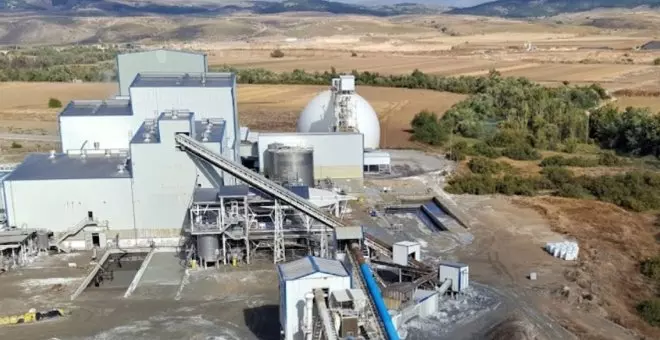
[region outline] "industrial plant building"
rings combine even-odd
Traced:
[[[302,112],[296,133],[259,133],[239,126],[235,74],[208,72],[204,55],[162,50],[117,56],[120,95],[112,99],[73,101],[58,116],[61,150],[28,155],[22,163],[4,174],[0,182],[8,234],[0,233],[0,246],[4,257],[14,259],[47,247],[62,251],[107,248],[117,251],[127,248],[173,246],[202,267],[239,262],[248,263],[265,252],[278,264],[282,336],[286,339],[335,339],[358,338],[399,340],[396,328],[415,315],[430,315],[437,307],[438,295],[450,290],[463,290],[467,285],[467,266],[446,263],[439,269],[422,264],[420,244],[405,241],[391,246],[365,233],[361,226],[348,226],[342,220],[351,192],[362,190],[365,173],[380,173],[389,171],[390,155],[379,150],[380,129],[375,111],[355,90],[355,77],[345,76],[332,80],[331,89],[316,96]],[[372,257],[392,259],[379,265],[399,271],[400,282],[389,287],[370,267]],[[14,248],[4,245],[4,236],[16,242]]]

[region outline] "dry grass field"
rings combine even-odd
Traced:
[[[660,97],[648,96],[621,96],[617,98],[616,104],[618,108],[622,110],[629,106],[638,107],[649,107],[652,112],[656,112],[660,115]]]
[[[99,99],[108,98],[116,92],[116,85],[112,83],[71,84],[67,83],[0,83],[0,133],[56,134],[57,128],[56,117],[59,110],[47,108],[48,99],[52,97],[60,99],[64,105],[71,99]],[[466,96],[433,91],[386,88],[376,88],[362,86],[358,88],[359,93],[369,101],[378,114],[381,122],[381,147],[400,148],[414,145],[409,141],[409,124],[414,115],[420,111],[426,109],[441,113]],[[268,85],[247,85],[243,84],[238,87],[239,118],[242,124],[255,130],[268,131],[294,131],[298,116],[309,100],[321,91],[326,90],[326,86]],[[26,96],[27,92],[35,95]]]
[[[406,130],[410,128],[410,122],[415,114],[422,110],[426,109],[441,113],[466,96],[435,91],[369,87],[360,86],[357,91],[372,105],[379,116],[381,127],[381,148],[402,148],[414,146],[409,140],[410,135]],[[324,86],[250,85],[239,85],[238,92],[239,116],[241,123],[255,130],[268,131],[295,131],[295,125],[298,116],[309,100],[319,92],[328,88]]]
[[[110,97],[117,92],[117,85],[112,83],[87,83],[83,84],[73,83],[33,83],[11,82],[9,83],[0,83],[0,132],[11,133],[54,134],[56,130],[56,115],[59,109],[48,109],[48,102],[50,98],[59,99],[64,105],[74,99],[102,99]]]

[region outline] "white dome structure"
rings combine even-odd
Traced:
[[[340,86],[339,79],[333,80],[333,89],[321,92],[309,102],[302,112],[297,123],[297,131],[302,133],[311,132],[358,131],[364,135],[364,149],[378,149],[380,141],[380,124],[376,113],[373,108],[365,99],[354,92],[354,78],[350,76],[342,76]],[[348,84],[343,83],[348,78]],[[341,126],[347,127],[342,130]]]

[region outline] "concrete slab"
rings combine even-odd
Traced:
[[[174,285],[178,286],[180,283],[184,272],[184,268],[178,254],[173,252],[159,252],[154,253],[138,285],[138,288],[147,285]]]

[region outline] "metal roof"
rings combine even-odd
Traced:
[[[130,87],[192,87],[233,88],[236,79],[234,73],[160,73],[149,72],[145,73],[138,73]]]
[[[119,166],[126,163],[126,158],[123,156],[112,155],[108,156],[102,155],[88,155],[87,157],[75,156],[71,156],[67,154],[57,154],[51,159],[49,154],[37,153],[30,153],[24,160],[4,181],[41,180],[91,179],[106,178],[130,178],[132,173],[127,169],[120,173],[118,170]]]
[[[307,257],[286,263],[277,265],[280,274],[280,278],[285,281],[300,279],[315,273],[323,273],[334,276],[345,277],[349,276],[348,272],[342,263],[337,260],[333,260],[311,256],[307,256]]]
[[[224,138],[226,123],[224,119],[208,119],[204,121],[195,121],[195,134],[194,138],[198,141],[202,142],[217,143],[222,143]],[[210,130],[208,127],[210,122]],[[207,140],[204,140],[205,136]]]
[[[650,41],[644,44],[640,47],[643,50],[659,50],[660,48],[660,40],[652,40],[654,41]]]
[[[130,100],[118,99],[110,99],[106,100],[75,100],[70,102],[59,114],[60,117],[83,116],[129,116],[133,115]]]
[[[149,54],[161,51],[171,53],[188,54],[204,56],[208,55],[207,54],[203,52],[199,52],[190,50],[184,50],[164,49],[153,49],[155,50],[150,50],[131,52],[122,53],[117,55],[119,57],[123,57],[131,55],[132,56],[143,54]]]
[[[30,236],[36,233],[36,229],[21,229],[19,230],[14,230],[4,231],[0,232],[0,244],[7,244],[20,243],[26,240]]]
[[[461,268],[468,267],[468,265],[463,263],[448,261],[440,261],[439,260],[438,265],[441,265],[454,268]]]

